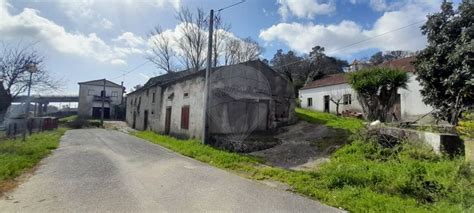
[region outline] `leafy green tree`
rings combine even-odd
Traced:
[[[474,1],[463,0],[459,6],[458,10],[454,10],[451,2],[444,1],[441,7],[441,11],[429,16],[427,22],[422,27],[422,33],[427,36],[428,42],[428,47],[420,52],[414,64],[416,69],[417,77],[421,84],[422,88],[423,101],[437,109],[436,115],[439,119],[443,119],[454,125],[457,125],[461,113],[474,104],[474,35]]]
[[[357,92],[357,97],[362,107],[366,119],[371,121],[375,120],[386,121],[387,117],[391,108],[395,103],[397,95],[397,90],[400,88],[405,88],[409,78],[406,72],[398,69],[377,67],[372,67],[349,74],[349,83],[353,89]]]

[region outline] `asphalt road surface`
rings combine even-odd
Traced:
[[[59,148],[50,156],[42,161],[40,166],[33,176],[14,191],[0,199],[0,212],[339,212],[340,210],[320,204],[320,203],[292,193],[249,180],[169,151],[161,147],[117,131],[96,129],[70,130],[63,137]]]

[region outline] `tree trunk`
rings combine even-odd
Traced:
[[[12,102],[12,98],[5,89],[1,80],[0,82],[0,124],[4,122],[3,121],[5,117],[5,115]]]

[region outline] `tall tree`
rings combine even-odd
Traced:
[[[427,21],[422,27],[422,33],[427,36],[428,42],[428,46],[419,53],[414,64],[416,69],[417,77],[422,87],[421,93],[423,97],[424,102],[434,107],[437,111],[435,115],[439,118],[445,120],[454,125],[457,125],[461,113],[474,105],[474,31],[474,2],[467,0],[463,0],[455,11],[451,2],[444,1],[441,6],[441,11],[429,16]]]
[[[309,54],[309,58],[308,59],[312,65],[312,69],[308,74],[306,78],[305,85],[322,76],[328,74],[332,74],[339,73],[343,72],[343,67],[347,67],[349,62],[325,55],[325,48],[321,46],[315,46]]]
[[[173,48],[172,43],[172,39],[164,33],[160,26],[157,26],[150,34],[151,50],[153,54],[146,56],[146,59],[150,61],[156,65],[160,69],[164,70],[168,73],[175,71],[175,67],[174,60],[176,56],[176,52]]]
[[[380,51],[371,56],[369,60],[373,65],[377,65],[385,62],[394,60],[407,57],[411,55],[413,55],[413,53],[409,51],[397,50],[393,51],[389,51],[383,52]]]
[[[180,51],[183,56],[181,60],[183,64],[187,69],[200,70],[204,65],[206,57],[205,52],[207,48],[207,23],[206,16],[203,10],[199,8],[197,9],[195,14],[191,12],[188,8],[181,8],[176,16],[181,26],[179,29],[181,36],[176,42]]]
[[[11,104],[14,98],[28,90],[29,78],[28,66],[34,63],[37,67],[37,71],[32,76],[31,86],[33,90],[39,90],[58,89],[62,83],[57,80],[53,80],[44,66],[44,58],[34,49],[33,44],[26,44],[20,43],[16,45],[2,43],[2,48],[0,54],[0,98],[1,102],[0,107],[0,123],[1,123],[8,108]]]
[[[213,50],[213,66],[215,67],[219,64],[219,59],[224,51],[225,42],[227,41],[228,33],[231,27],[230,24],[224,22],[224,21],[222,17],[219,12],[214,21],[213,42],[212,48]]]
[[[225,44],[224,51],[224,65],[228,65],[240,63],[251,60],[257,60],[262,51],[262,49],[258,43],[254,40],[249,37],[249,38],[242,39],[233,37],[228,37]]]

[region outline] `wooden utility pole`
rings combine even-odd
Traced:
[[[105,103],[106,91],[106,80],[104,77],[103,82],[103,92],[101,92],[101,99],[102,103],[101,110],[101,123],[100,121],[101,127],[104,127],[103,122],[104,124],[104,112],[105,106],[104,108]]]
[[[207,59],[207,67],[205,75],[205,87],[204,92],[203,119],[203,124],[202,129],[203,127],[202,144],[206,144],[208,140],[208,123],[207,125],[208,117],[208,112],[207,108],[208,104],[208,100],[210,76],[212,67],[212,54],[213,28],[214,10],[210,9],[209,28],[208,40]]]

